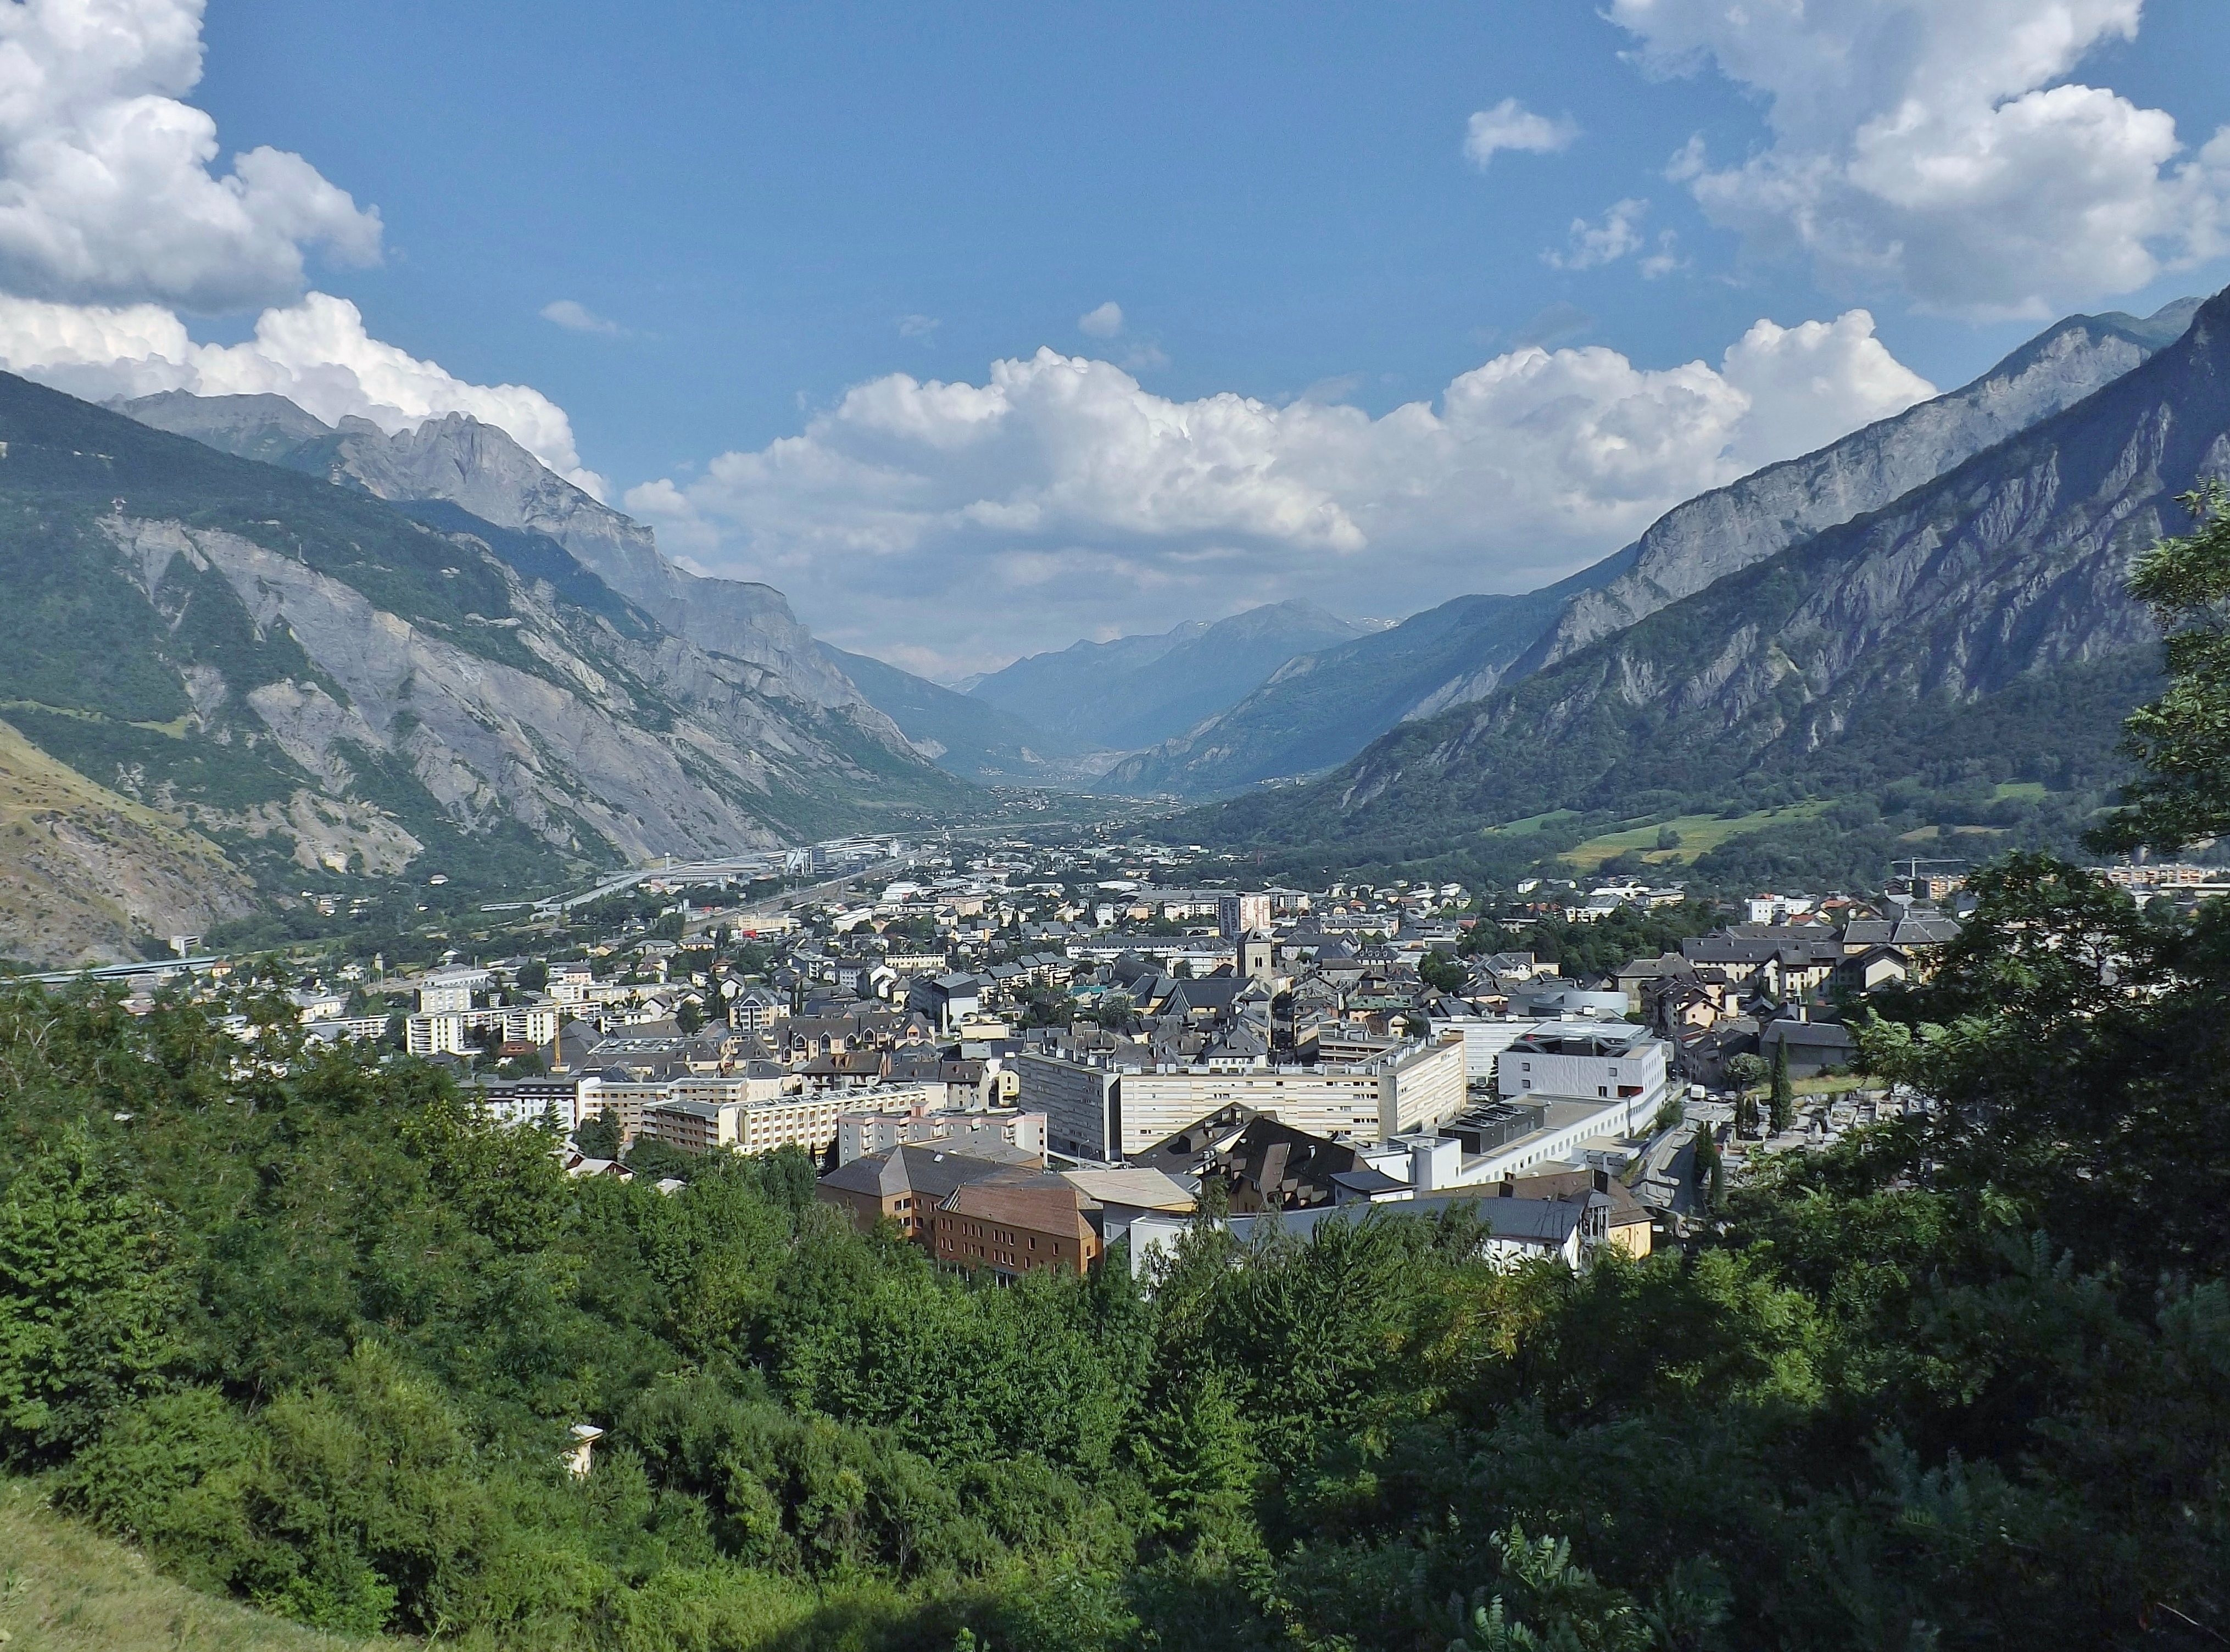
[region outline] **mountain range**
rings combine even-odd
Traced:
[[[2143,318],[2117,313],[2067,318],[2029,341],[1969,384],[1855,432],[1817,452],[1773,466],[1673,508],[1631,546],[1556,584],[1524,595],[1461,597],[1376,634],[1291,659],[1252,692],[1198,726],[1111,768],[1101,789],[1206,798],[1271,780],[1306,775],[1345,762],[1396,724],[1482,698],[1509,677],[1526,675],[1728,575],[1891,500],[2118,377],[2185,331],[2200,301],[2186,298]]]
[[[1459,856],[1507,865],[1593,839],[1599,851],[1621,845],[1607,823],[1640,820],[1627,848],[1646,864],[1647,822],[1664,820],[1658,859],[1770,870],[1827,859],[1853,876],[1879,876],[1885,854],[1969,852],[2039,839],[2065,841],[2111,789],[2119,721],[2157,679],[2158,641],[2148,615],[2124,589],[2130,559],[2160,537],[2189,525],[2175,499],[2206,478],[2230,472],[2230,292],[2187,312],[2189,328],[2098,389],[1878,505],[1755,557],[1758,539],[1689,534],[1735,564],[1711,579],[1646,547],[1628,575],[1576,601],[1536,651],[1541,664],[1473,702],[1406,723],[1312,787],[1210,809],[1188,825],[1220,840],[1344,861]],[[2079,318],[2039,340],[2032,361],[2149,344],[2143,332]],[[1782,858],[1736,855],[1728,822],[1749,823]],[[1595,617],[1622,582],[1622,599],[1645,614],[1621,626]],[[1741,521],[1725,499],[1682,507]],[[1743,486],[1763,493],[1769,472]]]
[[[917,819],[961,805],[969,788],[936,768],[820,653],[776,593],[747,587],[701,632],[718,649],[673,632],[544,528],[621,540],[624,519],[542,485],[554,508],[538,513],[480,488],[468,466],[440,472],[452,496],[390,504],[346,466],[378,476],[369,431],[311,431],[298,408],[214,407],[249,459],[0,374],[0,583],[15,621],[0,663],[0,955],[38,960],[119,954],[135,935],[197,929],[303,882],[440,875],[466,887],[543,886],[590,869],[654,856],[716,854]],[[71,865],[95,867],[103,910],[58,929],[36,910],[69,890]],[[512,519],[482,519],[462,499]]]

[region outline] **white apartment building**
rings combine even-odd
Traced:
[[[1597,1023],[1575,1019],[1543,1023],[1534,1032],[1512,1042],[1496,1057],[1496,1092],[1504,1101],[1615,1102],[1626,1122],[1620,1133],[1649,1123],[1667,1096],[1667,1045],[1641,1028],[1621,1023]]]
[[[410,1055],[472,1054],[480,1047],[473,1034],[493,1033],[500,1043],[526,1043],[540,1047],[555,1043],[558,1032],[558,1011],[553,1003],[533,1003],[502,1008],[479,1009],[465,1008],[415,1014],[405,1020],[406,1047]]]
[[[472,1010],[473,993],[487,990],[492,983],[488,971],[476,968],[458,968],[432,972],[420,980],[416,993],[417,1008],[421,1015]]]
[[[1098,1067],[1028,1052],[1019,1057],[1021,1104],[1047,1115],[1049,1147],[1055,1152],[1107,1162],[1138,1153],[1223,1107],[1239,1103],[1314,1134],[1379,1141],[1432,1128],[1463,1110],[1466,1085],[1462,1039],[1451,1036],[1363,1062],[1221,1071],[1200,1065],[1154,1070]]]

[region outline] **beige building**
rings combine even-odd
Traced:
[[[1463,1038],[1453,1033],[1357,1063],[1219,1070],[1202,1065],[1155,1070],[1099,1067],[1036,1053],[1019,1057],[1022,1105],[1047,1116],[1048,1145],[1056,1152],[1110,1162],[1141,1152],[1210,1114],[1236,1103],[1312,1134],[1376,1141],[1432,1128],[1464,1109],[1466,1079]]]

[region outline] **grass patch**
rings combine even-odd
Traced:
[[[1688,815],[1596,836],[1565,852],[1560,858],[1589,871],[1625,852],[1640,852],[1646,861],[1659,865],[1684,865],[1736,838],[1766,827],[1816,818],[1828,807],[1826,800],[1813,800],[1730,819],[1713,815]],[[1679,847],[1662,850],[1656,847],[1660,833],[1668,827],[1680,838]]]
[[[1579,810],[1558,809],[1483,829],[1481,835],[1491,838],[1507,838],[1535,835],[1582,818]]]
[[[1954,837],[1988,839],[2006,835],[2008,828],[1975,825],[1961,825],[1948,828]],[[1898,835],[1896,841],[1921,844],[1941,840],[1943,828],[1931,826],[1919,828]]]
[[[1997,784],[1994,790],[1994,798],[1998,800],[2014,799],[2033,802],[2041,801],[2047,795],[2047,788],[2042,781],[2004,781]]]
[[[0,1628],[8,1633],[7,1652],[402,1652],[406,1642],[349,1640],[318,1633],[218,1597],[198,1593],[158,1574],[143,1555],[55,1514],[33,1484],[21,1480],[0,1482]]]

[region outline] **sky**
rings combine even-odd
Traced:
[[[1300,596],[1353,617],[1394,618],[1466,593],[1530,589],[1617,550],[1675,503],[1963,382],[2061,313],[2157,305],[2230,282],[2230,13],[2218,0],[1484,0],[1446,4],[751,4],[261,0],[12,0],[0,10],[0,363],[83,395],[276,390],[329,419],[356,413],[395,428],[455,409],[502,426],[557,470],[648,523],[689,567],[776,584],[818,635],[946,680],[1027,653]]]

